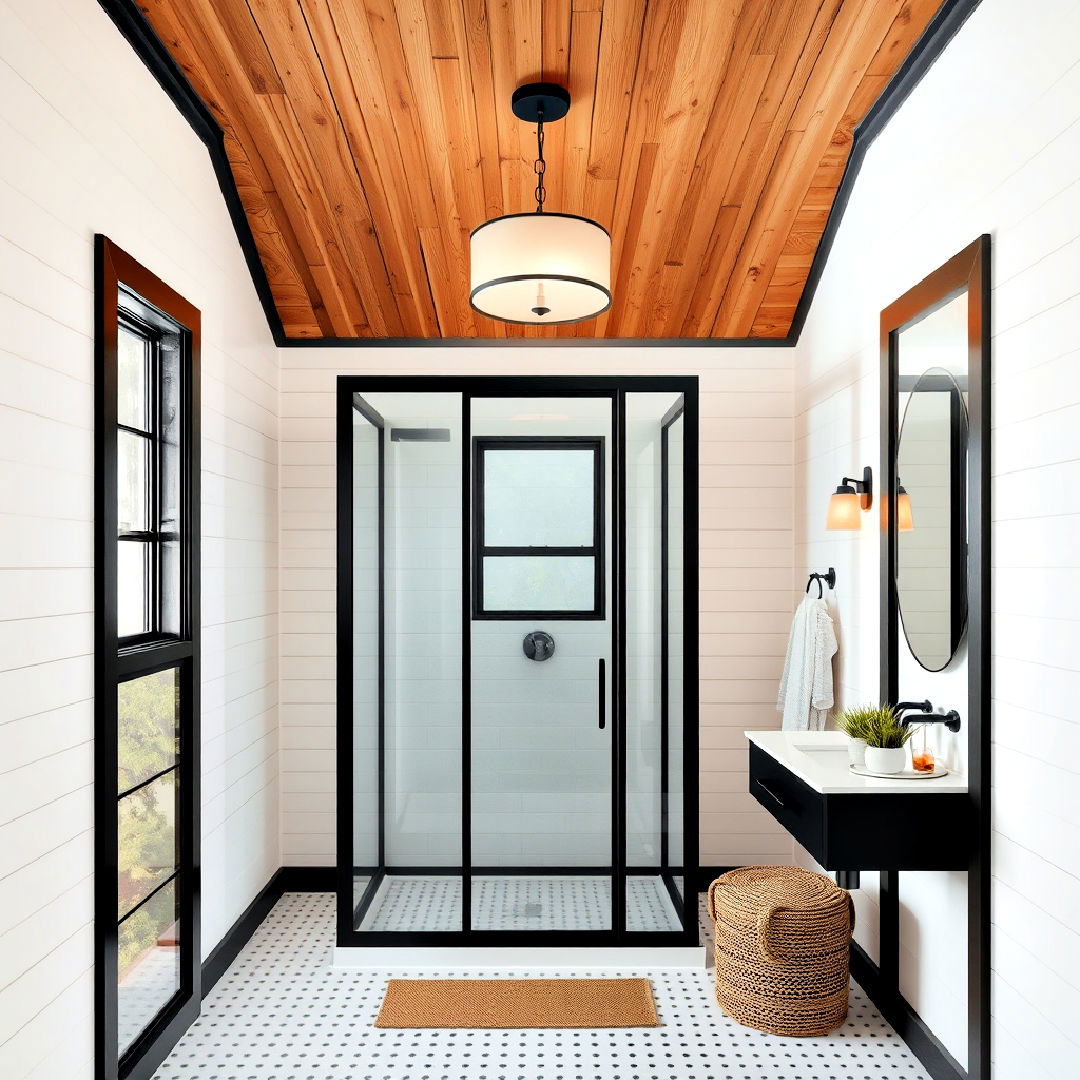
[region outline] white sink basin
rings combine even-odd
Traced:
[[[864,777],[851,773],[848,766],[848,738],[839,731],[805,732],[749,731],[745,733],[748,739],[784,766],[813,789],[824,794],[883,792],[909,792],[913,794],[923,792],[966,791],[966,778],[954,773],[935,779],[915,782],[904,779]]]

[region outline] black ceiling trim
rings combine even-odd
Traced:
[[[97,0],[207,148],[254,285],[277,347],[511,347],[515,348],[652,347],[792,347],[797,344],[867,150],[980,2],[980,0],[946,0],[854,133],[851,151],[787,336],[783,338],[405,338],[287,338],[225,153],[223,131],[138,7],[137,0]]]

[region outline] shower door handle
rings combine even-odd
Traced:
[[[606,723],[606,716],[605,712],[606,696],[605,659],[601,657],[598,664],[598,726],[600,730],[604,730]]]

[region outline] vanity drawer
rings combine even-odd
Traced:
[[[801,780],[762,749],[750,744],[749,792],[809,853],[819,858],[823,855],[825,811],[823,796]]]

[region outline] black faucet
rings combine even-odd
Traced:
[[[902,718],[903,713],[910,711],[917,711],[921,713],[931,713],[934,708],[928,699],[921,702],[915,702],[905,701],[897,703],[892,709],[898,718]]]
[[[943,714],[930,712],[901,716],[899,721],[902,727],[908,727],[911,723],[924,724],[941,723],[949,730],[953,732],[959,732],[961,725],[961,716],[956,710],[951,710]]]

